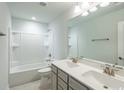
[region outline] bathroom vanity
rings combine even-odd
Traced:
[[[87,90],[92,89],[88,87],[79,81],[77,80],[73,77],[61,69],[54,65],[52,65],[52,85],[54,90],[57,90],[55,89],[60,90]]]
[[[114,77],[105,74],[105,73],[102,72],[104,71],[97,68],[84,64],[83,61],[85,62],[88,60],[82,60],[82,62],[74,63],[70,60],[66,60],[68,59],[64,60],[53,62],[51,68],[52,66],[52,89],[55,90],[104,90],[109,89],[107,90],[119,89],[123,89],[124,87],[124,77],[121,77],[117,75],[115,77],[113,76]]]

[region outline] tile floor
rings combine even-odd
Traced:
[[[35,81],[21,85],[13,87],[14,88],[10,88],[10,90],[40,90],[39,85],[40,87],[40,80],[36,80],[38,81]]]
[[[45,73],[43,78],[42,76],[42,80],[39,80],[31,82],[21,85],[10,88],[10,90],[50,90],[51,88],[51,83],[52,85],[51,80],[51,74],[46,74],[45,76]]]

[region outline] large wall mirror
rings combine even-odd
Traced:
[[[85,16],[82,16],[80,15],[70,20],[69,19],[68,26],[69,30],[68,34],[69,46],[69,57],[77,57],[84,56],[82,57],[98,60],[105,62],[114,64],[123,65],[124,67],[124,3],[110,3],[110,5],[106,7],[101,7],[97,6],[97,11],[91,12],[87,11],[89,12],[89,15]]]

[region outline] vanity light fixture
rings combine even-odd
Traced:
[[[77,3],[75,6],[74,12],[77,13],[82,12],[81,16],[85,16],[89,15],[89,12],[94,12],[99,9],[98,8],[97,6],[104,7],[108,6],[110,3],[111,2],[83,2],[81,3]]]
[[[83,9],[84,10],[89,8],[89,6],[90,6],[88,2],[83,2],[81,5],[81,9]]]
[[[81,9],[79,5],[76,5],[75,8],[74,12],[76,13],[81,12]]]
[[[100,7],[105,7],[109,5],[111,3],[107,2],[102,2],[100,5]]]
[[[98,8],[96,6],[90,9],[88,10],[91,12],[95,12]]]
[[[87,16],[89,14],[88,11],[84,11],[86,12],[83,12],[81,16]]]
[[[32,17],[32,20],[36,20],[36,17]]]

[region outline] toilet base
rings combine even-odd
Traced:
[[[51,73],[49,72],[45,73],[44,73],[41,77],[39,89],[44,90],[50,90],[51,88]]]

